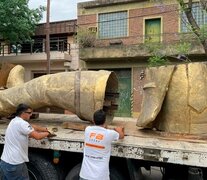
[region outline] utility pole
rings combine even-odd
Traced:
[[[47,64],[47,74],[50,74],[50,0],[47,0],[47,8],[46,23],[46,48]],[[47,114],[48,113],[50,113],[50,109],[48,106],[46,109]]]
[[[47,0],[47,10],[46,25],[46,46],[47,62],[47,74],[50,74],[50,0]]]

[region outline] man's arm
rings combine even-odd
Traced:
[[[115,130],[115,131],[119,133],[119,139],[123,139],[124,137],[124,128],[122,127],[117,127],[113,129]]]
[[[44,132],[48,132],[48,129],[46,127],[42,127],[38,125],[32,124],[31,125],[34,129],[35,131]]]
[[[29,137],[33,138],[37,140],[40,140],[46,137],[49,137],[47,136],[51,133],[47,132],[40,132],[35,130],[33,131],[29,134]]]
[[[32,124],[32,126],[34,130],[35,131],[32,131],[29,135],[29,137],[33,138],[37,140],[40,140],[46,137],[48,137],[48,136],[50,133],[47,129],[46,127],[42,127],[37,125]]]

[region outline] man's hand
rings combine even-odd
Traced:
[[[47,128],[47,132],[49,133],[47,137],[49,138],[57,136],[54,132],[54,128]]]
[[[52,133],[51,134],[48,130],[48,134],[49,133],[47,137],[49,138],[57,136],[56,134]]]
[[[56,129],[54,128],[50,129],[52,128],[47,129],[49,128],[39,126],[37,125],[32,125],[33,129],[34,127],[34,131],[32,131],[29,135],[30,137],[35,139],[38,140],[42,139],[46,137],[50,138],[56,136],[56,134],[54,134],[54,130],[56,133],[57,129],[56,127]]]
[[[113,129],[119,133],[119,139],[123,139],[124,137],[124,127],[116,127]]]

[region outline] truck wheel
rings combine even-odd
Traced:
[[[114,167],[110,167],[110,180],[125,180],[125,179],[121,173],[115,168]]]
[[[59,180],[57,172],[53,164],[43,157],[39,155],[35,154],[31,154],[30,156],[29,154],[29,160],[30,160],[27,164],[28,169],[29,173],[30,180]]]
[[[81,163],[78,164],[71,169],[67,175],[65,179],[66,180],[79,180],[79,174],[81,167]]]
[[[70,170],[65,179],[66,180],[79,180],[79,174],[81,167],[81,163],[78,164]],[[110,168],[110,180],[124,180],[124,178],[115,168],[111,167]]]

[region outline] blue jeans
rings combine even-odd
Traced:
[[[13,165],[5,162],[1,160],[0,165],[1,171],[3,174],[3,180],[29,180],[29,176],[28,171],[26,164],[26,163],[19,164],[17,165]]]

